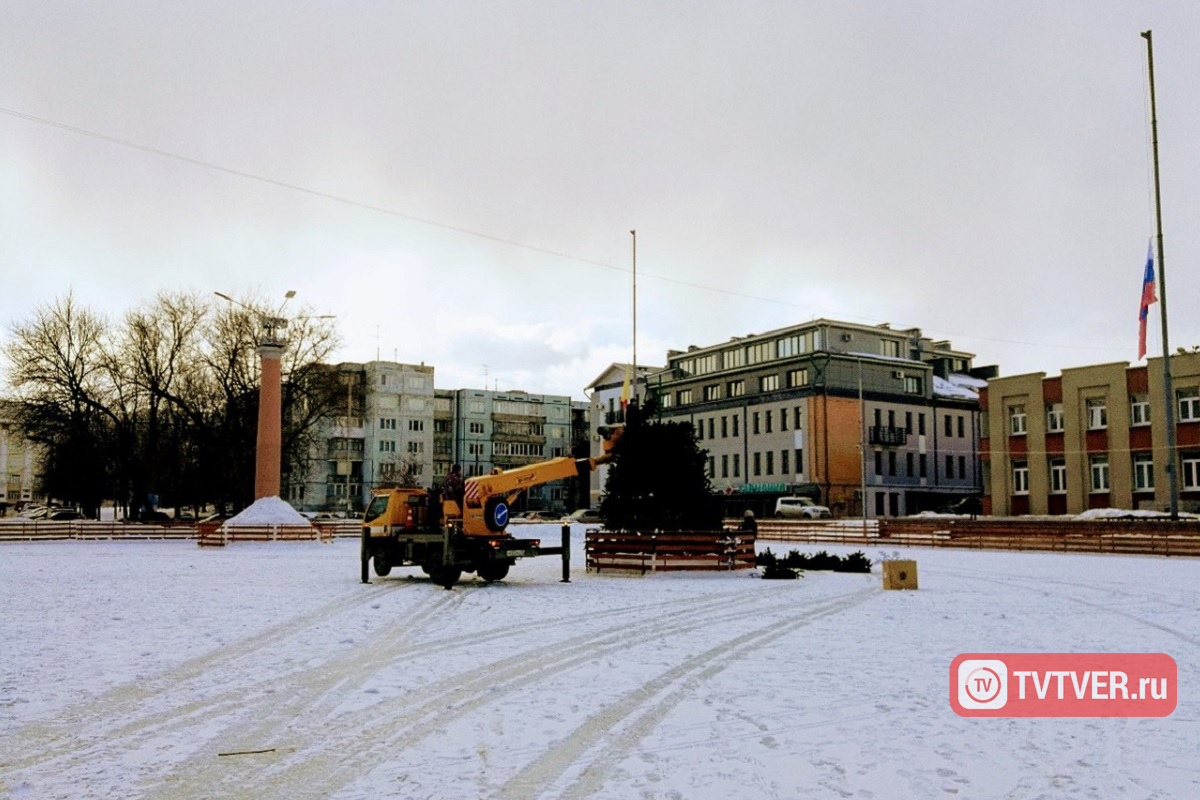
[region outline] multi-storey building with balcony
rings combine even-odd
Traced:
[[[300,480],[288,479],[288,499],[301,510],[335,510],[358,513],[375,487],[401,484],[428,485],[434,476],[434,368],[429,366],[375,361],[364,363],[344,363],[331,367],[344,387],[344,406],[323,423],[315,451],[310,456],[309,468]]]
[[[781,494],[799,492],[817,496],[838,515],[893,516],[940,508],[979,494],[982,482],[978,454],[980,427],[977,392],[990,370],[972,370],[972,354],[953,350],[948,342],[933,342],[918,330],[818,320],[769,332],[734,338],[724,343],[668,353],[666,369],[646,377],[645,388],[662,419],[690,421],[708,455],[710,477],[715,489],[731,494]],[[616,365],[606,375],[605,390],[611,394]],[[594,384],[593,413],[600,387]]]
[[[37,448],[22,436],[15,414],[9,404],[0,401],[0,470],[4,470],[0,477],[0,515],[31,502],[45,502],[45,497],[37,489],[36,484],[41,461]]]
[[[434,480],[431,485],[439,484],[454,463],[461,465],[465,478],[483,475],[495,469],[504,470],[573,454],[573,404],[568,396],[536,394],[516,390],[500,392],[481,389],[437,390],[434,402]],[[543,486],[532,487],[521,501],[519,507],[560,512],[576,507],[567,482],[557,481]]]
[[[1076,514],[1093,508],[1148,509],[1164,510],[1169,507],[1168,462],[1176,468],[1182,508],[1200,507],[1200,353],[1183,353],[1171,357],[1176,425],[1176,453],[1168,454],[1162,358],[1150,358],[1145,366],[1121,362],[1066,369],[1054,378],[1039,373],[992,379],[981,394],[986,512],[998,515],[1047,514]]]

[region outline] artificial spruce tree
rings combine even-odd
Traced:
[[[698,446],[693,426],[687,422],[653,422],[632,403],[627,411],[625,429],[614,450],[614,460],[609,470],[600,512],[607,529],[642,532],[665,531],[714,531],[722,528],[722,511],[720,501],[713,494],[707,471],[708,457]]]

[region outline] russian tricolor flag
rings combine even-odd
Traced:
[[[1144,358],[1146,353],[1146,335],[1148,311],[1151,304],[1157,301],[1155,293],[1155,281],[1152,243],[1148,247],[1148,253],[1145,268],[1139,316],[1139,336],[1138,359]]]

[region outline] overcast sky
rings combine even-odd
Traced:
[[[611,362],[631,359],[631,229],[637,229],[638,362],[662,365],[667,348],[706,345],[819,317],[924,330],[1010,375],[1135,358],[1142,269],[1154,224],[1146,50],[1140,31],[1153,28],[1172,348],[1200,344],[1200,97],[1200,2],[1168,2],[562,2],[73,2],[0,0],[0,326],[5,331],[66,292],[115,317],[163,289],[295,297],[292,308],[337,315],[343,361],[382,359],[435,365],[439,388],[495,387],[584,397],[583,388]],[[1161,354],[1157,313],[1151,319],[1150,355]]]

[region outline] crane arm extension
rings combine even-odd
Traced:
[[[600,459],[562,457],[493,474],[474,477],[466,481],[464,494],[467,504],[473,506],[482,505],[489,497],[514,494],[534,486],[591,472]]]

